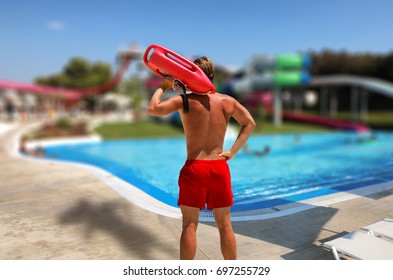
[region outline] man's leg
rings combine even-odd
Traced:
[[[194,259],[196,252],[197,242],[196,236],[196,232],[199,220],[199,215],[200,209],[198,208],[180,205],[180,206],[183,217],[183,221],[182,232],[180,242],[180,260],[190,260]]]
[[[234,233],[232,227],[230,217],[230,210],[229,206],[224,208],[217,208],[213,209],[214,213],[215,220],[220,234],[220,239],[221,251],[225,260],[232,260],[236,259],[237,255],[236,248],[236,241]]]

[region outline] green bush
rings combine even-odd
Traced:
[[[71,126],[71,122],[68,117],[63,117],[61,118],[60,118],[56,121],[55,126],[60,129],[66,130],[71,129],[72,125]]]

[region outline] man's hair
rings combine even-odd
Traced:
[[[198,67],[200,67],[210,80],[213,81],[214,77],[214,67],[212,62],[209,57],[203,56],[202,57],[195,59],[194,62]]]

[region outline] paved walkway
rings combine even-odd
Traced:
[[[146,211],[131,203],[109,187],[102,181],[88,170],[72,165],[55,162],[31,160],[13,155],[16,138],[21,125],[0,134],[0,259],[45,259],[75,259],[79,260],[88,259],[108,260],[113,259],[177,259],[181,224],[180,220],[166,217]],[[359,197],[348,201],[335,203],[326,207],[318,207],[284,217],[250,222],[237,222],[233,224],[237,239],[239,259],[298,259],[302,260],[319,259],[333,259],[332,253],[320,247],[321,242],[339,234],[359,229],[363,226],[393,215],[393,191],[389,190],[375,194]],[[198,246],[197,259],[222,259],[220,251],[217,231],[213,223],[202,223],[198,229]]]

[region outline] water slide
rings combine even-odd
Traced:
[[[306,86],[317,86],[321,87],[334,86],[348,86],[361,88],[370,91],[379,93],[393,98],[393,84],[389,82],[374,78],[349,75],[336,75],[312,77],[308,74],[308,70],[312,63],[311,58],[307,55],[299,53],[293,54],[284,54],[273,57],[257,55],[253,56],[244,69],[241,78],[234,79],[224,86],[228,93],[230,92],[239,95],[249,94],[255,92],[260,92],[269,89],[279,89],[289,87]],[[304,122],[340,129],[358,131],[360,132],[368,130],[367,125],[360,123],[340,120],[313,115],[309,115],[284,111],[280,116],[285,120]],[[257,98],[249,98],[249,104],[252,104],[252,99],[258,104],[262,103],[265,109],[270,113],[277,113],[272,111],[273,101],[273,97],[271,94],[269,102],[264,101],[260,102]]]
[[[142,58],[142,53],[138,51],[135,49],[131,49],[129,50],[121,51],[118,55],[120,59],[122,62],[118,70],[114,76],[107,82],[102,85],[81,90],[84,94],[85,96],[89,96],[99,94],[106,92],[111,89],[117,84],[119,83],[123,76],[126,70],[127,70],[132,59]]]
[[[393,84],[389,82],[380,79],[369,77],[362,77],[350,75],[330,75],[328,76],[318,76],[313,78],[310,82],[309,86],[343,86],[343,85],[359,87],[369,91],[375,92],[393,98]],[[368,131],[368,127],[364,123],[345,121],[324,117],[313,116],[288,112],[284,112],[283,115],[284,119],[296,121],[302,121],[327,126],[329,127],[360,132]]]
[[[360,132],[366,132],[370,129],[364,124],[359,122],[345,121],[327,117],[319,116],[311,114],[302,113],[287,111],[283,111],[282,116],[283,120],[313,124],[327,127],[335,129]],[[262,104],[265,111],[269,114],[273,114],[273,103],[272,105],[273,95],[269,98],[265,98],[265,100]]]
[[[362,88],[366,90],[378,93],[393,98],[393,83],[388,82],[380,79],[369,77],[362,77],[350,75],[331,75],[327,76],[321,76],[313,77],[308,84],[310,86],[352,86]],[[335,128],[344,130],[348,130],[360,132],[365,132],[369,129],[365,124],[358,122],[345,121],[332,118],[325,117],[307,114],[284,111],[282,114],[284,120],[303,122]],[[262,90],[258,83],[247,83],[244,79],[238,82],[240,84],[245,84],[248,92]],[[268,113],[272,113],[272,106],[273,98],[271,95],[270,98],[265,99],[269,102],[261,102]],[[236,93],[236,84],[230,88],[233,88],[235,93]],[[243,91],[238,91],[237,93],[246,93]]]
[[[282,115],[284,120],[307,123],[324,126],[336,129],[352,131],[361,132],[366,132],[370,129],[365,124],[358,122],[354,122],[341,120],[313,115],[301,113],[296,113],[292,112],[284,111]]]
[[[40,85],[24,83],[9,81],[0,80],[0,89],[13,89],[22,92],[38,94],[44,95],[48,95],[60,97],[67,101],[74,102],[79,100],[86,96],[97,95],[105,92],[109,90],[115,86],[122,78],[126,70],[127,70],[132,59],[138,58],[142,58],[142,53],[134,49],[130,49],[119,53],[119,57],[122,62],[118,70],[112,78],[108,81],[102,85],[95,87],[88,88],[84,89],[71,89],[48,86],[44,86]]]
[[[360,87],[370,91],[376,92],[382,94],[391,98],[393,98],[393,83],[383,80],[371,77],[362,77],[350,75],[331,75],[327,76],[319,76],[312,78],[309,84],[311,86],[341,86],[343,85]]]
[[[68,101],[76,101],[81,99],[83,95],[81,91],[55,87],[45,86],[16,82],[8,81],[4,81],[0,80],[0,89],[13,89],[18,91],[38,94],[45,95],[55,96],[63,98]]]

